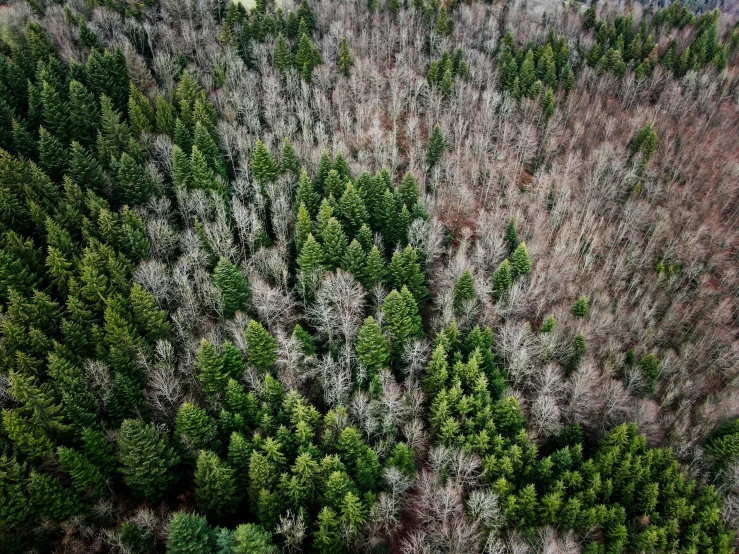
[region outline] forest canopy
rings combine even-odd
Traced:
[[[737,346],[739,217],[739,29],[735,14],[703,2],[673,3],[434,0],[79,1],[15,0],[0,11],[0,552],[19,553],[244,554],[373,552],[403,554],[540,552],[598,554],[666,552],[728,554],[736,551],[739,526],[739,423]]]

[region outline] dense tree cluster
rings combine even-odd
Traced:
[[[560,6],[530,13],[516,2],[273,0],[242,2],[153,0],[52,3],[16,1],[0,10],[0,540],[1,552],[249,553],[436,552],[581,551],[590,554],[629,552],[732,553],[739,520],[739,430],[731,396],[736,376],[730,329],[735,275],[728,262],[737,207],[728,187],[719,206],[694,189],[731,132],[739,31],[719,26],[719,11],[696,14],[678,2],[661,9]],[[684,153],[684,137],[699,137],[711,151]]]

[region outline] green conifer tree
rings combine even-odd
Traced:
[[[60,141],[43,127],[40,127],[39,132],[40,137],[38,151],[39,149],[39,162],[41,167],[48,176],[55,182],[61,182],[63,175],[67,168],[68,153]]]
[[[136,494],[152,500],[158,500],[171,486],[179,477],[176,470],[180,458],[170,445],[167,437],[139,419],[128,419],[123,421],[117,439],[118,450],[119,470],[123,477],[124,483]]]
[[[589,302],[587,297],[584,296],[578,299],[571,309],[572,314],[577,318],[586,319],[589,317]]]
[[[454,288],[453,301],[455,312],[460,313],[466,304],[476,298],[476,295],[474,287],[474,279],[469,269],[466,269],[456,282]]]
[[[347,248],[341,261],[341,268],[345,271],[353,274],[360,282],[364,283],[364,272],[366,265],[366,255],[358,241],[354,239]]]
[[[232,318],[236,311],[248,309],[251,296],[251,291],[248,282],[239,268],[232,263],[225,257],[221,257],[215,268],[213,276],[214,283],[220,292],[223,300],[224,313],[224,317],[228,319]]]
[[[281,72],[285,72],[294,66],[293,56],[291,51],[289,45],[282,34],[279,34],[277,39],[274,56],[275,60],[275,67]]]
[[[251,320],[245,333],[247,344],[248,356],[249,362],[262,372],[265,372],[272,368],[277,359],[277,343],[265,328],[257,320]]]
[[[389,349],[387,341],[374,318],[371,316],[364,320],[363,324],[360,328],[355,346],[360,363],[366,371],[365,376],[361,385],[365,386],[373,381],[382,369],[386,367],[389,359]]]
[[[223,391],[227,383],[228,377],[225,370],[223,359],[214,346],[205,339],[202,339],[197,356],[196,367],[198,371],[198,376],[203,386],[204,392],[208,395],[215,395]]]
[[[531,264],[527,248],[525,242],[521,242],[510,257],[511,265],[511,273],[513,278],[520,276],[528,276],[531,272]]]
[[[297,264],[301,271],[308,273],[312,272],[323,267],[325,258],[323,247],[316,241],[311,233],[309,233],[300,251],[300,254],[297,259]]]
[[[503,261],[493,275],[493,295],[496,300],[500,300],[513,283],[513,276],[510,263],[507,259]]]
[[[198,451],[202,449],[211,448],[215,446],[216,433],[216,427],[215,422],[204,409],[199,408],[188,402],[183,403],[178,412],[175,423],[175,439],[184,451],[191,457],[195,457]]]
[[[259,184],[264,185],[275,180],[279,174],[277,165],[262,141],[258,140],[252,155],[250,167],[254,177]]]
[[[347,78],[351,77],[351,69],[353,65],[353,62],[349,48],[348,40],[344,38],[341,43],[340,48],[340,52],[338,58],[338,63],[337,63],[340,74]]]
[[[216,453],[208,450],[201,450],[198,455],[194,477],[196,488],[195,492],[198,504],[205,512],[219,516],[225,513],[233,513],[241,499],[238,483],[234,470],[226,463],[220,460]]]
[[[217,543],[217,535],[209,526],[206,518],[195,514],[190,514],[183,512],[175,512],[169,524],[169,530],[167,544],[167,554],[211,554],[216,551]]]
[[[347,238],[340,223],[335,217],[331,217],[328,221],[322,232],[323,249],[325,256],[324,260],[327,268],[332,270],[339,266],[346,250],[347,246]]]
[[[439,161],[443,152],[446,147],[446,142],[444,137],[438,124],[437,123],[434,127],[429,139],[427,150],[427,160],[428,170],[431,171]]]

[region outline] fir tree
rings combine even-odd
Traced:
[[[418,185],[414,176],[409,171],[404,177],[400,185],[399,190],[405,205],[408,209],[412,209],[419,201],[419,192]]]
[[[578,318],[585,319],[589,318],[589,303],[587,297],[583,296],[572,306],[571,311],[574,316]]]
[[[363,280],[362,282],[367,289],[371,289],[376,285],[383,282],[386,274],[385,263],[381,254],[376,245],[373,245],[368,255],[367,256],[365,269],[363,273]]]
[[[301,168],[301,164],[300,159],[293,146],[290,140],[286,137],[283,141],[283,145],[280,157],[280,169],[283,173],[288,172],[296,176],[299,175]]]
[[[441,391],[445,386],[449,376],[447,357],[447,353],[443,344],[439,343],[434,350],[430,360],[426,368],[423,380],[425,392],[429,398],[434,399]]]
[[[169,531],[167,543],[167,554],[212,554],[216,549],[216,534],[209,526],[205,517],[183,512],[175,512],[169,524]]]
[[[341,261],[341,268],[345,271],[354,275],[360,282],[364,282],[364,272],[366,264],[366,255],[358,241],[354,239],[347,248]]]
[[[465,305],[476,298],[476,295],[474,287],[474,279],[469,269],[466,269],[456,282],[454,288],[453,301],[455,312],[461,313]]]
[[[152,500],[158,500],[171,486],[178,478],[176,468],[179,463],[179,456],[169,444],[167,437],[161,434],[152,427],[139,420],[128,419],[123,421],[117,438],[118,450],[119,469],[127,486],[135,493]]]
[[[377,323],[372,316],[366,318],[358,333],[357,341],[355,346],[360,363],[366,372],[362,385],[370,383],[378,375],[380,371],[386,367],[389,359],[389,351],[388,344]]]
[[[38,151],[39,149],[39,162],[41,167],[50,178],[56,182],[60,182],[67,167],[67,162],[68,154],[60,141],[43,127],[40,127],[39,132],[40,137]]]
[[[311,233],[309,233],[300,251],[300,254],[297,259],[297,266],[304,272],[309,273],[323,267],[325,256],[322,246],[316,241]]]
[[[201,450],[198,455],[194,478],[196,488],[195,492],[198,504],[204,511],[219,516],[225,513],[233,513],[241,499],[237,480],[233,469],[226,463],[220,460],[215,452],[205,450]]]
[[[342,541],[339,532],[340,521],[336,513],[330,507],[324,507],[318,515],[317,522],[317,528],[314,534],[313,546],[318,554],[334,554],[343,550],[342,545]]]
[[[437,123],[434,127],[429,139],[427,150],[427,155],[426,159],[429,172],[433,169],[439,161],[443,152],[446,147],[445,139],[438,124]]]
[[[340,74],[347,78],[349,78],[351,74],[351,69],[353,65],[353,61],[350,53],[348,41],[345,37],[341,43],[339,56],[338,59],[338,63],[337,63]]]
[[[321,200],[321,196],[314,190],[314,186],[306,171],[303,169],[300,174],[300,176],[296,198],[296,204],[299,205],[304,204],[311,218],[313,218],[317,215]]]
[[[88,148],[92,146],[100,118],[100,114],[97,102],[94,97],[83,84],[75,80],[71,80],[69,88],[70,139],[76,141]]]
[[[102,168],[96,159],[79,143],[74,140],[71,150],[71,161],[69,171],[69,175],[78,185],[84,185],[98,195],[103,195],[108,187],[107,181]]]
[[[265,328],[260,323],[255,320],[251,320],[245,333],[247,344],[248,356],[249,362],[262,372],[265,372],[272,368],[277,359],[277,343]]]
[[[510,257],[511,263],[512,277],[527,276],[531,273],[531,264],[525,242],[521,242]]]
[[[63,146],[68,145],[69,135],[69,127],[70,119],[69,108],[67,104],[60,95],[59,91],[44,80],[41,91],[41,98],[43,106],[43,117],[46,128],[50,130]]]
[[[494,297],[499,300],[511,286],[513,281],[512,269],[509,261],[506,258],[497,269],[493,276],[492,285]]]
[[[191,456],[196,455],[197,451],[215,446],[216,429],[215,422],[207,413],[204,409],[199,408],[188,402],[183,403],[178,412],[175,423],[175,439],[182,449]]]
[[[367,224],[363,224],[360,228],[356,236],[356,239],[362,247],[365,253],[369,253],[373,245],[373,235],[371,230]]]
[[[359,193],[350,181],[346,187],[340,201],[340,207],[343,221],[345,222],[345,227],[350,236],[354,236],[359,230],[368,220],[368,213],[363,201]]]
[[[275,180],[278,175],[278,166],[261,140],[258,140],[252,155],[250,167],[253,175],[257,182],[264,185]]]
[[[339,266],[346,250],[347,246],[347,240],[340,223],[336,218],[331,216],[322,232],[322,238],[325,264],[328,269],[334,269]]]
[[[248,308],[251,296],[251,292],[248,282],[239,268],[234,265],[226,257],[221,257],[215,268],[213,276],[214,283],[220,292],[223,300],[224,312],[224,317],[228,319],[232,318],[237,310],[245,310]]]
[[[294,62],[292,53],[291,53],[289,45],[281,33],[279,34],[277,40],[274,56],[275,62],[275,67],[281,72],[285,72],[293,67]]]
[[[208,395],[215,395],[223,391],[228,379],[224,366],[223,359],[214,346],[204,338],[201,342],[197,356],[196,367],[198,371],[198,376],[203,386],[204,392]]]
[[[303,33],[299,38],[298,45],[295,55],[295,64],[302,73],[305,80],[309,82],[311,81],[312,72],[315,67],[321,63],[321,58],[318,49],[307,34]]]

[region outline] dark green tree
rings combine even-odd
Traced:
[[[214,283],[220,292],[222,297],[224,310],[223,316],[228,319],[232,318],[237,310],[244,310],[248,309],[251,296],[251,291],[248,282],[239,268],[232,263],[225,257],[221,257],[214,270],[213,279]]]
[[[272,368],[277,359],[277,342],[262,325],[262,324],[255,320],[251,320],[245,333],[247,344],[248,356],[249,362],[262,372],[265,372]]]
[[[179,477],[176,470],[179,463],[179,457],[175,450],[169,444],[168,438],[149,425],[138,419],[128,419],[123,421],[117,438],[119,470],[123,477],[124,483],[136,494],[151,500],[158,500],[174,483]]]

